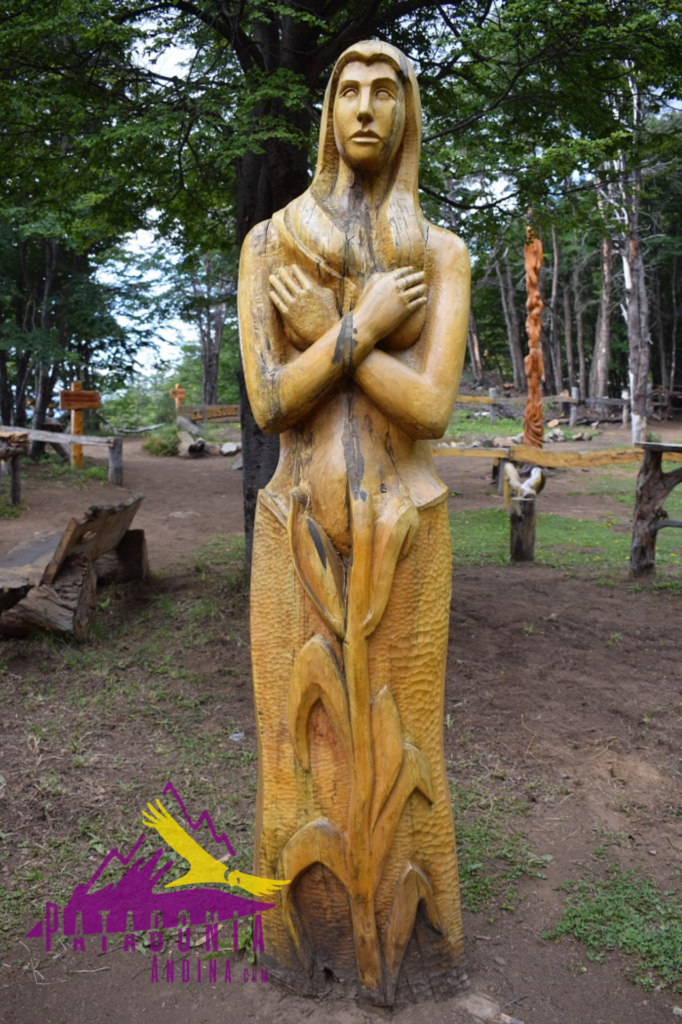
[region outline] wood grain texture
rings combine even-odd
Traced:
[[[528,384],[528,397],[524,417],[524,443],[532,447],[541,448],[544,433],[543,422],[543,403],[541,387],[544,371],[541,337],[542,330],[541,317],[543,303],[540,293],[539,282],[543,259],[543,248],[541,240],[536,236],[530,223],[527,228],[525,255],[527,298],[526,305],[527,311],[526,328],[529,344],[529,351],[523,362]]]
[[[273,976],[302,993],[325,989],[325,970],[356,984],[361,998],[380,1005],[454,992],[464,982],[463,943],[452,815],[442,747],[444,680],[450,598],[451,559],[445,487],[434,471],[428,439],[441,436],[452,413],[466,342],[469,313],[469,263],[461,240],[425,221],[416,199],[421,119],[416,78],[405,56],[386,43],[361,43],[342,55],[330,79],[323,111],[317,170],[310,190],[246,237],[240,265],[239,310],[243,366],[253,412],[261,429],[281,433],[279,466],[257,503],[251,590],[251,640],[259,751],[255,872],[289,881],[274,911],[264,916],[265,960]]]

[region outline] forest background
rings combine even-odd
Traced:
[[[340,52],[362,38],[386,39],[408,53],[418,73],[425,115],[420,194],[426,217],[461,234],[472,252],[474,283],[468,350],[473,381],[495,374],[523,389],[525,279],[523,257],[528,213],[545,246],[543,343],[548,395],[576,386],[582,398],[631,394],[633,441],[645,438],[647,389],[679,385],[682,248],[682,2],[678,0],[567,0],[539,5],[528,0],[461,0],[453,3],[383,0],[7,0],[0,12],[0,417],[5,424],[41,426],[57,391],[76,378],[104,393],[104,414],[119,427],[154,422],[173,415],[167,388],[180,379],[193,401],[230,402],[241,393],[247,550],[256,491],[271,477],[279,443],[256,428],[240,381],[236,319],[236,282],[239,248],[249,229],[304,191],[310,180],[326,78]],[[171,320],[194,328],[174,361],[159,359],[159,342]],[[154,370],[140,373],[143,352],[157,353]]]

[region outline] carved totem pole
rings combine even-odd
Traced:
[[[541,240],[535,235],[531,221],[532,211],[529,211],[525,248],[525,257],[527,296],[526,306],[527,310],[526,328],[529,342],[529,352],[524,361],[525,371],[528,383],[528,398],[525,410],[524,423],[524,443],[541,449],[544,435],[541,383],[544,376],[544,371],[541,341],[541,314],[544,305],[539,291],[539,281],[543,260],[543,248]]]
[[[379,1004],[454,992],[465,978],[459,892],[452,814],[443,753],[444,678],[451,588],[451,557],[445,487],[435,472],[427,439],[442,436],[454,405],[466,345],[470,273],[466,248],[456,236],[424,220],[417,193],[422,111],[414,72],[403,53],[384,43],[366,42],[345,51],[333,71],[325,96],[316,173],[308,191],[251,232],[244,244],[240,266],[239,309],[243,365],[253,411],[261,428],[281,433],[280,463],[271,481],[258,495],[251,586],[251,641],[259,756],[255,870],[260,876],[291,880],[278,897],[278,908],[264,915],[265,963],[273,976],[301,993],[321,992],[327,972],[357,984],[361,997]]]

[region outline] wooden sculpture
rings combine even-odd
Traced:
[[[326,972],[357,983],[360,996],[376,1003],[393,1005],[402,965],[398,999],[452,993],[465,977],[454,832],[442,743],[444,678],[451,586],[451,557],[445,487],[435,473],[427,439],[442,436],[451,415],[466,345],[470,273],[466,248],[456,236],[424,220],[417,195],[422,110],[414,72],[402,53],[384,42],[360,43],[341,55],[325,95],[316,172],[308,191],[251,232],[242,249],[239,306],[243,366],[255,418],[262,429],[281,433],[280,465],[258,500],[251,586],[251,644],[259,752],[255,871],[261,876],[291,880],[278,898],[278,908],[263,916],[266,963],[272,975],[299,992],[315,993],[325,988]]]
[[[541,340],[541,314],[543,306],[539,288],[539,279],[543,261],[543,249],[541,240],[536,236],[529,220],[525,248],[525,257],[527,296],[526,306],[527,310],[526,328],[529,342],[529,352],[524,361],[525,371],[528,383],[528,398],[525,410],[524,423],[524,443],[541,449],[544,435],[541,384],[544,374]]]

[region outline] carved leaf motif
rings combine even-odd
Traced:
[[[399,773],[404,755],[403,733],[398,708],[389,687],[385,685],[377,694],[373,702],[371,712],[372,742],[373,746],[375,778],[370,821],[373,828]]]
[[[293,559],[300,580],[324,621],[337,636],[343,637],[345,616],[344,605],[345,576],[342,562],[329,537],[308,511],[308,494],[302,487],[291,491],[291,503],[288,520],[288,536]]]
[[[348,891],[349,883],[346,855],[346,838],[332,821],[322,818],[306,824],[291,838],[282,851],[278,867],[278,877],[290,879],[291,884],[282,889],[281,911],[284,922],[295,946],[301,963],[310,973],[312,969],[311,959],[302,942],[302,931],[296,910],[294,897],[295,883],[298,877],[312,865],[320,863],[330,870]]]
[[[407,554],[415,540],[419,526],[418,512],[412,504],[395,507],[391,505],[378,520],[375,525],[372,564],[371,603],[366,622],[366,635],[370,635],[377,627],[384,613],[390,594],[396,567],[399,559]]]
[[[372,839],[373,857],[372,867],[373,873],[373,883],[375,891],[381,879],[386,858],[390,849],[406,803],[411,794],[416,790],[431,803],[433,802],[433,789],[429,766],[426,758],[422,752],[412,744],[405,742],[403,759],[399,775],[377,820]]]
[[[310,754],[308,740],[308,725],[311,712],[316,702],[320,699],[333,725],[341,743],[348,763],[352,763],[352,744],[347,694],[330,643],[323,637],[318,635],[311,638],[300,652],[294,665],[287,700],[287,720],[289,731],[296,756],[305,770],[310,772]]]
[[[414,928],[419,903],[422,901],[430,924],[437,932],[443,932],[432,888],[426,875],[421,869],[412,863],[408,863],[396,886],[384,936],[384,953],[388,976],[386,984],[388,1005],[393,1003],[398,976],[404,953]]]

